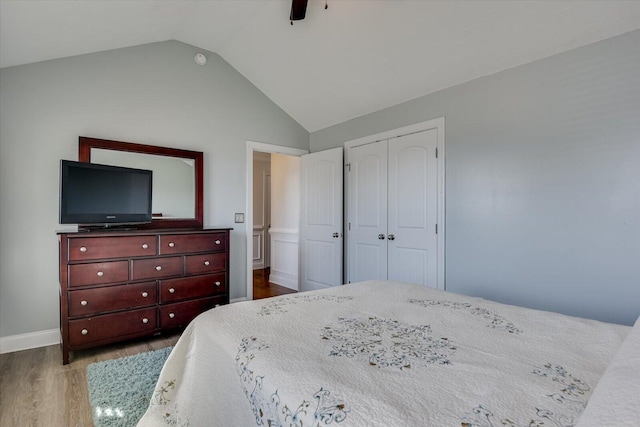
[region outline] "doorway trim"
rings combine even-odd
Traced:
[[[437,129],[438,164],[437,177],[438,181],[437,196],[438,203],[437,220],[437,225],[438,229],[437,236],[437,289],[446,290],[445,273],[445,233],[446,229],[445,224],[445,117],[438,118],[390,130],[370,135],[345,142],[344,144],[346,164],[350,165],[350,148],[392,138],[425,131],[433,129]],[[349,276],[348,266],[349,264],[348,239],[349,234],[345,232],[344,250],[345,282]],[[348,200],[348,179],[349,177],[347,173],[344,183],[344,194],[345,200]],[[349,216],[348,207],[348,202],[344,207],[345,220],[348,221]]]
[[[246,250],[246,300],[253,300],[253,157],[255,151],[288,155],[298,157],[309,153],[309,150],[252,141],[246,141],[246,207],[245,218]]]

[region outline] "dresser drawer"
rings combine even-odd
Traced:
[[[93,263],[83,264],[68,265],[68,281],[69,287],[73,287],[111,283],[124,282],[128,281],[129,277],[129,269],[128,261],[116,261],[112,262]]]
[[[176,276],[183,274],[183,264],[182,257],[166,257],[164,258],[140,259],[132,260],[132,280],[140,280]]]
[[[227,248],[226,233],[212,233],[210,234],[180,235],[160,235],[159,242],[159,253],[165,255],[170,254],[185,253],[204,252],[223,251]]]
[[[212,253],[214,254],[196,255],[191,255],[185,256],[185,274],[199,274],[212,272],[223,271],[226,269],[226,263],[227,257],[226,253]]]
[[[186,278],[164,280],[160,281],[160,304],[190,299],[200,298],[226,292],[227,287],[226,282],[226,273],[198,276]]]
[[[225,303],[225,297],[215,297],[213,298],[207,298],[194,301],[190,301],[162,306],[160,308],[160,328],[174,328],[187,326],[189,322],[199,314],[211,308]]]
[[[69,339],[72,346],[124,336],[153,330],[157,328],[157,310],[154,306],[153,308],[140,309],[127,312],[97,316],[83,319],[73,320],[69,320]]]
[[[70,317],[86,316],[92,314],[142,307],[157,304],[156,282],[146,282],[144,283],[130,284],[90,289],[84,289],[69,291],[69,297],[68,308]]]
[[[71,261],[78,261],[99,259],[150,256],[156,255],[157,251],[157,239],[155,235],[146,235],[142,236],[118,237],[98,237],[74,238],[68,240],[68,259]]]

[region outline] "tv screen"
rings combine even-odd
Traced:
[[[150,222],[152,217],[152,171],[98,164],[61,160],[60,171],[60,203],[59,220],[60,224],[103,225],[132,224]]]

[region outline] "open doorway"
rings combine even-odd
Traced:
[[[254,151],[253,168],[253,232],[252,236],[253,250],[253,298],[258,299],[293,293],[299,291],[298,268],[298,248],[295,240],[299,226],[298,216],[299,206],[299,157]],[[272,162],[274,171],[275,185],[275,202],[272,213],[271,194],[271,178]],[[274,216],[273,241],[272,251],[272,216]],[[273,251],[275,268],[271,269]]]
[[[247,159],[246,163],[247,173],[246,233],[247,239],[247,300],[254,300],[254,268],[262,270],[262,279],[290,289],[298,286],[297,274],[298,270],[297,246],[298,238],[297,229],[286,225],[298,220],[296,211],[287,207],[286,195],[291,192],[299,192],[299,179],[287,179],[288,175],[295,172],[297,158],[308,153],[307,150],[262,143],[247,141]],[[268,216],[264,214],[264,202],[260,203],[262,211],[255,209],[256,198],[263,200],[267,194],[257,194],[254,187],[261,185],[264,193],[266,193],[266,164],[255,169],[254,164],[256,157],[264,162],[269,159],[269,177],[271,181],[271,188],[278,188],[275,192],[271,189],[269,200],[271,208]],[[254,179],[260,173],[265,179]],[[294,200],[299,200],[299,194],[295,194]],[[274,177],[274,162],[277,170]],[[291,160],[290,155],[296,158]]]

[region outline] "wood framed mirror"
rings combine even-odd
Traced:
[[[195,151],[85,137],[79,137],[79,161],[84,162],[105,164],[143,169],[150,169],[154,171],[153,186],[152,219],[151,223],[137,225],[138,229],[194,228],[199,229],[203,227],[203,153]]]

